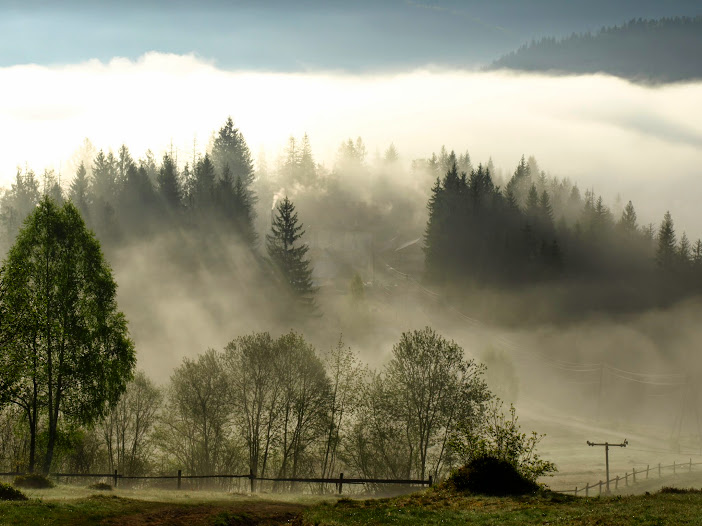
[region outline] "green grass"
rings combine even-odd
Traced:
[[[149,511],[163,505],[158,503],[139,501],[112,496],[96,495],[86,498],[74,499],[70,501],[46,501],[38,499],[15,503],[4,502],[0,503],[0,524],[19,524],[74,525],[78,526],[98,523],[104,519],[122,516],[143,511]]]
[[[269,495],[253,496],[203,491],[115,490],[116,495],[91,495],[87,489],[61,485],[51,490],[37,491],[25,502],[0,502],[0,524],[83,525],[95,524],[162,525],[182,524],[188,526],[213,525],[294,523],[302,526],[343,525],[421,524],[436,525],[470,524],[481,525],[693,525],[702,525],[702,492],[657,493],[646,495],[584,498],[545,492],[533,496],[501,498],[458,494],[440,487],[400,497],[368,500],[290,495]]]
[[[437,488],[418,494],[396,498],[360,501],[343,499],[334,504],[322,504],[303,511],[302,522],[303,526],[320,525],[408,525],[412,524],[443,525],[461,524],[490,525],[527,525],[531,524],[580,525],[702,525],[702,495],[698,493],[664,494],[602,498],[575,498],[547,492],[534,496],[505,498],[459,495],[444,489]]]
[[[97,524],[161,525],[184,524],[190,526],[256,523],[260,520],[274,524],[294,518],[306,507],[320,503],[321,497],[294,495],[271,496],[267,495],[244,495],[213,491],[131,490],[116,489],[108,495],[98,494],[89,488],[60,485],[53,489],[26,491],[31,500],[20,502],[0,501],[0,525],[31,525],[35,524],[63,526],[74,525],[79,526]]]

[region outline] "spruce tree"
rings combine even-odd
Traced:
[[[658,243],[656,253],[656,262],[659,269],[666,272],[671,271],[674,267],[676,256],[676,239],[672,217],[669,211],[667,211],[660,226],[658,234]]]
[[[83,217],[87,219],[88,213],[89,199],[89,184],[87,175],[87,171],[83,162],[81,162],[69,189],[69,198],[78,209]]]
[[[127,148],[123,143],[118,152],[118,156],[116,164],[116,184],[119,189],[126,184],[129,170],[135,164]]]
[[[691,261],[691,245],[687,236],[684,232],[678,246],[677,253],[680,265],[684,268],[688,267]]]
[[[177,168],[173,159],[167,152],[163,157],[163,161],[157,177],[158,191],[161,197],[168,207],[175,210],[180,207],[182,200],[182,191],[178,177],[178,173]]]
[[[529,220],[533,222],[537,221],[540,214],[539,199],[538,193],[535,185],[533,183],[529,189],[529,190],[526,202],[526,212]]]
[[[554,228],[553,209],[550,200],[549,195],[545,189],[539,199],[539,220],[542,228],[547,232],[552,232]]]
[[[298,222],[298,217],[293,204],[287,196],[276,206],[276,212],[271,227],[271,233],[266,238],[267,252],[275,270],[279,275],[294,302],[298,307],[301,314],[309,315],[316,312],[314,297],[316,290],[312,282],[312,269],[310,261],[305,258],[309,249],[307,245],[302,243],[301,239],[305,232],[302,224]]]
[[[117,171],[116,166],[117,162],[114,156],[111,152],[106,156],[102,150],[100,150],[95,158],[92,170],[92,189],[96,201],[104,205],[112,203],[115,196]]]
[[[195,169],[193,185],[193,199],[195,207],[202,212],[210,212],[215,196],[215,184],[216,176],[215,167],[209,155],[207,153],[202,159],[198,161]]]
[[[638,231],[637,222],[637,216],[631,201],[629,201],[623,210],[621,218],[618,225],[623,232],[628,235],[632,235]]]
[[[229,116],[224,126],[219,131],[214,141],[212,152],[212,160],[218,173],[222,174],[226,165],[228,165],[233,178],[241,178],[243,184],[249,196],[249,200],[255,204],[256,198],[251,187],[254,180],[254,169],[252,157],[250,151],[242,134],[234,125],[232,118]]]
[[[314,185],[316,181],[316,168],[308,135],[305,133],[303,137],[300,149],[299,166],[299,174],[298,178],[300,183],[307,186]]]
[[[428,220],[424,235],[424,244],[423,249],[425,256],[425,269],[427,277],[430,281],[436,281],[442,274],[443,266],[446,262],[444,259],[445,243],[444,220],[445,214],[443,196],[443,188],[438,176],[431,190],[431,195],[427,204],[428,214]]]
[[[243,240],[253,247],[257,244],[258,239],[258,235],[255,230],[254,225],[255,214],[251,200],[250,194],[247,192],[241,177],[237,177],[233,189],[233,197],[235,205],[235,212],[234,219],[239,233]]]
[[[702,269],[702,240],[698,239],[692,248],[691,257],[691,261],[694,269],[698,270]]]

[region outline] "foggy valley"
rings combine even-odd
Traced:
[[[644,22],[631,3],[609,17],[597,1],[592,18],[574,16],[559,31],[527,33],[486,7],[476,7],[469,23],[524,44],[472,50],[469,68],[452,54],[421,61],[408,50],[403,60],[374,63],[363,45],[333,67],[316,65],[334,60],[299,40],[300,67],[247,55],[214,57],[201,49],[162,45],[116,53],[0,62],[0,251],[0,477],[47,475],[67,487],[90,475],[128,492],[169,490],[177,478],[177,488],[283,498],[288,516],[308,524],[337,520],[312,501],[289,502],[281,494],[330,495],[343,491],[359,499],[418,491],[423,484],[461,493],[462,480],[470,486],[474,460],[505,459],[527,482],[527,492],[546,491],[570,496],[650,494],[666,486],[702,488],[701,359],[697,350],[702,339],[702,81],[688,50],[668,65],[665,57],[687,46],[699,50],[699,13],[682,1],[666,11],[646,1]],[[425,15],[428,24],[470,12],[468,5],[448,1],[391,8]],[[626,42],[640,37],[665,40],[661,56],[634,57]],[[586,441],[609,443],[607,466],[601,447],[589,447]],[[375,8],[359,3],[361,20]],[[0,506],[0,522],[15,513]],[[172,477],[153,483],[138,477]],[[259,6],[244,15],[257,19]]]

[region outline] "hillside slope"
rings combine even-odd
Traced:
[[[596,34],[574,34],[564,39],[546,38],[531,43],[494,61],[489,69],[513,69],[527,71],[543,71],[567,73],[606,73],[638,81],[659,82],[675,82],[702,78],[702,62],[699,58],[702,51],[702,16],[691,17],[664,18],[657,20],[632,20],[624,25],[603,28]]]

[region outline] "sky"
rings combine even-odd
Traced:
[[[92,59],[107,61],[117,56],[135,59],[150,51],[194,55],[213,62],[222,68],[273,71],[341,70],[358,72],[414,68],[433,64],[445,67],[473,67],[487,63],[533,39],[545,36],[566,36],[573,32],[595,31],[604,25],[619,24],[636,17],[691,16],[702,14],[699,0],[568,0],[382,0],[297,0],[202,0],[196,3],[177,0],[123,0],[119,2],[100,0],[0,0],[0,66],[29,63],[46,64],[69,64]]]

